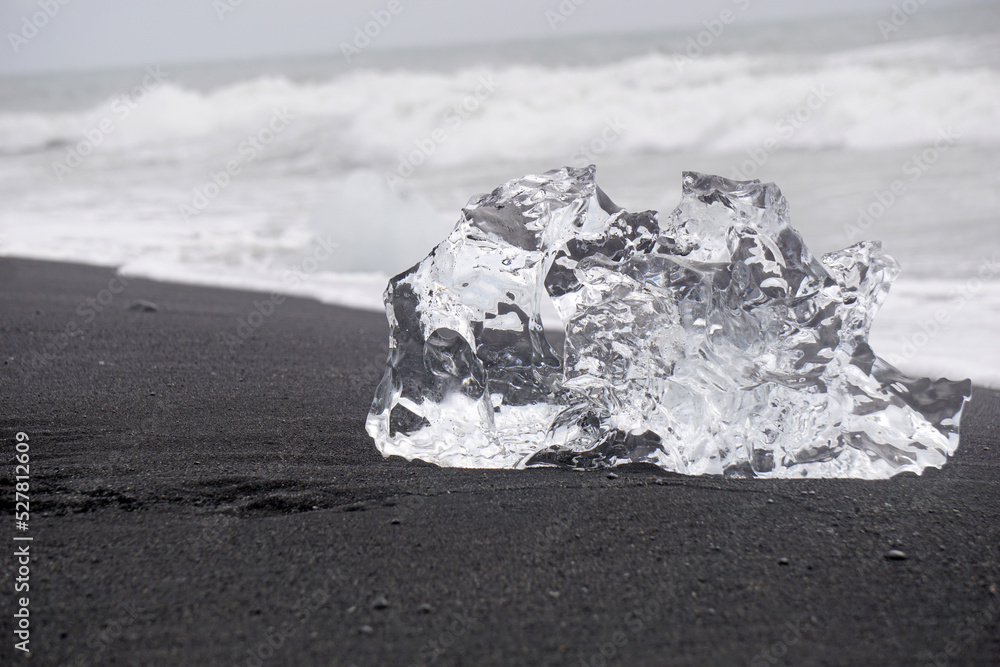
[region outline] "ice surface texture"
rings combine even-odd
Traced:
[[[728,476],[881,478],[943,464],[957,447],[960,413],[971,392],[971,382],[909,378],[875,355],[866,341],[872,320],[900,269],[878,242],[866,241],[816,259],[789,223],[787,202],[776,186],[685,172],[681,204],[662,222],[656,212],[630,213],[618,207],[596,186],[594,166],[584,169],[565,168],[517,179],[469,202],[453,232],[420,263],[391,280],[384,296],[390,328],[390,354],[365,427],[384,456],[397,455],[445,466],[511,468],[550,465],[589,468],[644,461],[683,474],[723,474]],[[541,311],[553,306],[562,326],[559,332],[543,330]]]

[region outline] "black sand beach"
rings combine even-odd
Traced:
[[[30,602],[30,660],[13,648],[15,559],[4,556],[2,664],[73,665],[724,665],[980,665],[1000,662],[1000,392],[977,389],[965,412],[959,454],[943,469],[881,481],[770,481],[687,478],[644,467],[617,471],[618,477],[558,470],[490,471],[443,469],[382,459],[362,428],[388,343],[384,316],[291,299],[280,304],[239,344],[237,324],[268,296],[115,278],[108,269],[0,258],[0,416],[6,463],[2,484],[6,549],[15,552],[12,454],[17,431],[30,436],[30,530]],[[905,552],[905,560],[885,557],[892,548]]]

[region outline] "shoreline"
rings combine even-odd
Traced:
[[[911,377],[945,378],[955,381],[970,378],[975,386],[1000,391],[1000,359],[989,335],[989,322],[979,322],[975,314],[986,310],[992,312],[1000,301],[1000,287],[989,280],[1000,268],[995,252],[992,258],[984,257],[980,278],[956,279],[899,278],[892,285],[889,296],[879,308],[868,340],[880,357]],[[256,277],[247,285],[240,279],[221,279],[214,275],[191,273],[181,277],[170,271],[153,271],[149,275],[125,273],[109,279],[108,287],[136,280],[196,288],[219,289],[241,293],[257,293],[264,295],[242,315],[245,322],[251,319],[263,322],[275,305],[287,299],[315,300],[327,306],[384,315],[383,292],[391,276],[379,272],[326,274],[310,271],[318,264],[306,262],[302,268],[289,272],[283,280]],[[549,302],[545,302],[541,312],[547,335],[553,342],[561,339],[557,317]],[[53,263],[113,270],[114,266],[60,261]],[[46,259],[11,257],[11,261],[51,262]],[[243,331],[252,333],[254,325],[243,325]],[[232,334],[242,340],[246,338],[236,330]],[[86,312],[93,309],[85,304],[79,304]],[[79,323],[67,321],[67,326],[76,327]],[[967,350],[977,350],[977,355],[970,355]]]
[[[960,449],[943,469],[884,480],[729,480],[668,474],[648,466],[624,466],[617,477],[552,469],[510,470],[445,469],[381,458],[363,426],[386,357],[388,330],[384,315],[287,296],[266,315],[256,307],[269,294],[128,279],[123,286],[112,269],[0,257],[0,332],[6,381],[0,393],[5,443],[24,431],[31,442],[31,661],[38,664],[600,664],[776,664],[933,664],[939,654],[960,663],[988,662],[1000,657],[1000,392],[976,387],[964,413]],[[262,324],[240,337],[238,321],[258,309]],[[4,476],[4,507],[13,513],[13,474]],[[0,659],[18,658],[8,632]],[[886,558],[893,548],[906,554],[902,561]]]

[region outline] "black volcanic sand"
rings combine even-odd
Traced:
[[[229,345],[260,294],[128,280],[123,292],[109,269],[5,259],[0,261],[3,451],[12,452],[18,430],[31,436],[31,521],[30,605],[32,665],[552,665],[995,664],[1000,660],[1000,444],[1000,393],[978,389],[966,410],[959,454],[943,469],[881,481],[688,478],[637,465],[610,475],[549,469],[498,471],[443,469],[381,458],[362,427],[388,348],[384,316],[289,298],[240,345]],[[14,560],[4,556],[1,664],[11,664]],[[2,481],[5,535],[13,534],[13,464]],[[892,548],[905,552],[905,560],[886,558]]]

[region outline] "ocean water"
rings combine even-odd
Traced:
[[[670,211],[678,201],[683,169],[777,182],[789,200],[793,222],[816,255],[868,238],[880,239],[903,269],[871,332],[874,350],[906,371],[1000,387],[1000,19],[1000,8],[981,7],[941,13],[924,7],[884,40],[876,15],[784,24],[759,24],[740,18],[715,37],[698,27],[666,33],[398,51],[363,51],[349,63],[338,53],[323,57],[219,64],[154,63],[124,70],[0,78],[0,254],[116,266],[124,275],[307,295],[329,303],[379,310],[386,279],[420,260],[453,226],[465,201],[513,177],[566,165],[597,164],[599,184],[617,203],[629,209]]]

